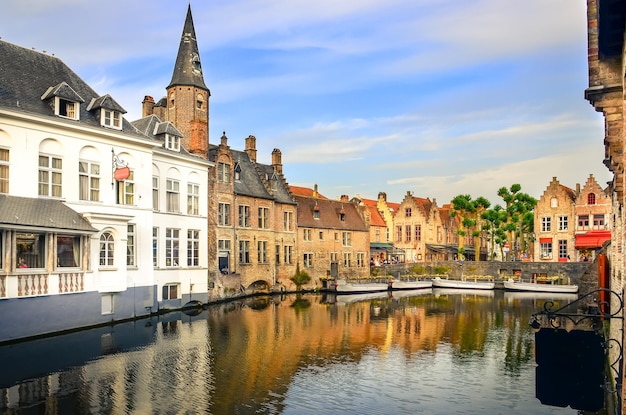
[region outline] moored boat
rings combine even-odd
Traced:
[[[503,281],[505,290],[513,291],[540,292],[565,293],[578,293],[578,285],[549,283],[527,282],[516,281],[512,279]]]
[[[447,279],[443,279],[439,277],[432,278],[432,286],[435,288],[451,288],[489,290],[493,290],[495,287],[495,281],[473,279],[465,279],[459,280]]]
[[[380,282],[348,282],[344,280],[337,280],[334,284],[335,292],[340,293],[361,293],[383,291],[387,291],[389,288],[389,284]]]
[[[433,284],[431,280],[408,280],[394,279],[389,282],[389,288],[394,291],[399,290],[414,290],[418,289],[431,288]]]

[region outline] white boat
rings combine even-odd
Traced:
[[[334,283],[335,292],[340,293],[359,293],[387,291],[389,288],[389,283],[361,282],[348,282],[344,280],[339,280]]]
[[[432,280],[406,280],[394,279],[389,282],[390,289],[395,290],[393,291],[400,290],[412,290],[428,288],[432,288]]]
[[[432,291],[433,295],[437,298],[444,296],[471,296],[478,297],[476,296],[485,297],[495,297],[495,290],[489,290],[483,289],[479,290],[475,289],[446,288],[433,288]]]
[[[578,285],[565,285],[550,283],[524,282],[516,281],[512,279],[504,280],[504,286],[505,290],[516,291],[548,292],[557,293],[578,293]]]
[[[432,278],[432,286],[435,288],[453,288],[481,290],[493,290],[495,287],[495,281],[479,280],[469,280],[467,279],[461,280],[443,279],[439,277]]]

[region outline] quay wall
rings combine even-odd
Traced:
[[[560,263],[550,262],[528,262],[512,261],[508,262],[494,261],[466,261],[462,263],[458,261],[437,261],[433,262],[391,264],[371,268],[371,275],[382,277],[388,275],[396,277],[416,274],[416,268],[428,275],[435,275],[437,269],[446,269],[446,274],[451,278],[459,279],[463,276],[478,275],[487,275],[502,280],[518,275],[524,280],[530,280],[533,274],[545,274],[549,276],[560,276],[570,283],[579,285],[581,293],[590,291],[598,285],[598,265],[594,262],[564,262]]]

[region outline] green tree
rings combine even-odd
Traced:
[[[500,205],[496,205],[494,208],[486,210],[483,214],[483,230],[486,232],[489,243],[489,260],[494,260],[496,253],[496,247],[502,255],[502,247],[506,241],[506,237],[503,225],[507,219],[507,211]]]
[[[304,270],[300,270],[299,264],[297,264],[295,274],[290,279],[296,286],[297,291],[301,291],[301,286],[309,282],[311,279],[310,275],[305,271]]]
[[[467,233],[467,229],[471,227],[474,223],[470,216],[474,207],[472,203],[472,199],[470,195],[466,194],[467,195],[458,195],[452,199],[452,206],[453,210],[451,213],[451,217],[458,217],[459,221],[459,226],[456,233],[459,235],[459,241],[458,245],[459,259],[463,260],[465,251],[464,244],[464,240]]]
[[[534,217],[533,210],[537,203],[536,199],[525,193],[521,193],[521,184],[513,184],[509,189],[502,187],[498,190],[498,194],[506,204],[507,220],[504,228],[507,233],[508,239],[511,248],[516,255],[518,247],[522,253],[528,252],[528,241],[533,240],[533,227]]]

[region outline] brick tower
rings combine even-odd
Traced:
[[[189,4],[172,79],[167,89],[166,117],[168,121],[172,122],[183,135],[182,144],[188,151],[201,157],[208,158],[209,127],[209,104],[210,92],[204,82],[199,53],[190,5]]]

